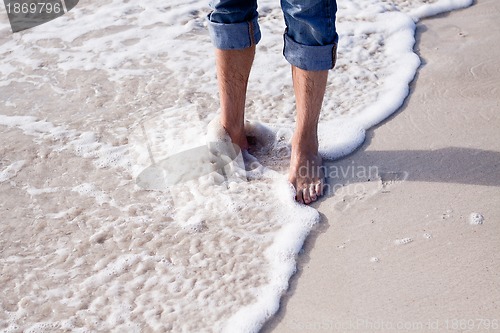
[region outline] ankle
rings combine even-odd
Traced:
[[[227,123],[223,123],[221,119],[221,125],[225,130],[231,139],[232,143],[236,144],[237,145],[242,149],[248,149],[248,142],[246,138],[244,127],[244,124],[241,124],[237,122]]]
[[[307,136],[294,135],[292,139],[292,153],[303,155],[302,154],[310,155],[310,154],[314,155],[318,154],[318,149],[319,147],[318,140],[316,135],[305,135]]]

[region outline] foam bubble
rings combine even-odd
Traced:
[[[484,223],[484,218],[482,214],[475,212],[474,212],[469,215],[469,224],[474,225],[480,225]]]
[[[397,245],[403,245],[408,244],[414,241],[412,240],[414,239],[407,237],[399,239],[398,239],[393,242]]]

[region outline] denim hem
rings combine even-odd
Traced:
[[[296,42],[285,33],[284,36],[284,46],[283,53],[285,58],[290,64],[295,66],[304,70],[314,71],[327,70],[331,69],[335,66],[337,49],[337,43],[319,46],[314,46],[304,45]]]
[[[210,15],[208,15],[208,29],[212,42],[216,48],[224,50],[235,49],[243,49],[257,44],[261,38],[261,34],[258,22],[258,17],[255,17],[251,20],[247,22],[235,23],[221,23],[210,21]]]

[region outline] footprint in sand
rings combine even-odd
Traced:
[[[401,172],[382,172],[379,174],[381,183],[382,183],[382,192],[390,192],[390,189],[393,185],[401,183],[406,180],[408,179],[409,173],[405,171]]]

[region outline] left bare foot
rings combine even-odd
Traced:
[[[315,201],[322,195],[324,183],[324,172],[322,166],[322,159],[318,153],[310,150],[292,147],[292,152],[289,176],[289,181],[294,187],[296,191],[296,200],[301,203],[309,204]]]

